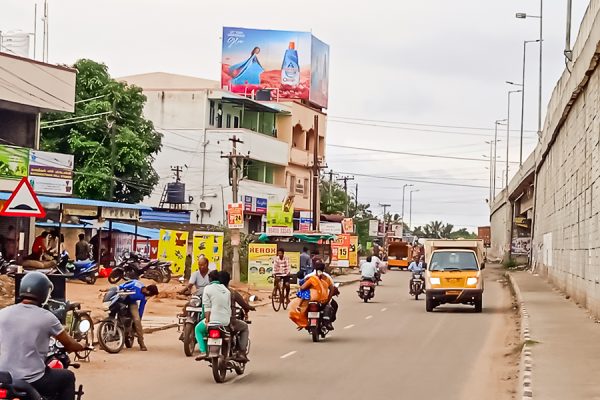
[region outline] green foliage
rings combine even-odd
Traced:
[[[509,269],[513,269],[517,267],[517,262],[514,258],[510,257],[506,259],[505,259],[502,264],[503,264],[504,268]]]
[[[162,136],[154,130],[152,122],[143,118],[143,109],[146,99],[140,88],[117,81],[110,76],[106,65],[82,58],[72,66],[77,69],[76,92],[76,107],[74,113],[50,113],[43,116],[42,121],[46,123],[76,117],[90,116],[96,114],[107,113],[100,116],[87,119],[83,118],[77,123],[65,124],[72,121],[56,122],[59,126],[42,129],[41,148],[48,151],[75,154],[75,166],[74,191],[77,196],[92,199],[106,199],[122,202],[137,203],[150,194],[160,178],[152,166],[154,155],[160,151]],[[115,162],[113,166],[111,158],[111,127],[114,123]],[[113,182],[115,186],[113,198],[110,198],[110,190]]]
[[[416,236],[422,238],[447,239],[472,239],[477,238],[477,234],[470,232],[464,228],[454,231],[454,226],[451,224],[445,224],[441,221],[433,221],[424,226],[418,226],[413,229],[412,233]]]

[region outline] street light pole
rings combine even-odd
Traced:
[[[502,124],[502,122],[506,122],[506,118],[502,120],[496,120],[495,123],[494,145],[493,158],[493,197],[495,197],[496,193],[496,180],[497,154],[497,142],[500,141],[497,137],[498,133],[498,126]]]
[[[523,160],[523,144],[524,122],[524,117],[525,95],[525,86],[526,64],[526,54],[527,44],[540,42],[539,38],[538,40],[523,41],[523,54],[522,77],[522,88],[521,95],[522,93],[521,108],[521,115],[520,138],[520,157],[519,162],[521,167]]]
[[[509,150],[510,122],[511,100],[511,94],[518,93],[522,90],[515,90],[513,91],[508,91],[508,101],[507,118],[507,122],[506,127],[507,125],[506,134],[507,132],[506,141],[506,161],[505,182],[506,188],[508,187],[509,175]]]
[[[410,187],[415,186],[412,184],[407,184],[403,185],[402,205],[402,210],[401,214],[402,220],[404,220],[404,216],[405,200],[405,191],[406,187]]]
[[[420,190],[418,189],[415,189],[410,191],[409,199],[410,197],[409,204],[409,228],[413,229],[412,228],[412,194],[415,192],[419,192]]]

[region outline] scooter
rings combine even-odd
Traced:
[[[366,278],[362,278],[360,282],[358,291],[358,295],[366,304],[370,299],[374,298],[376,284],[373,279]]]
[[[80,280],[90,285],[95,284],[98,276],[98,267],[95,261],[89,259],[85,260],[72,262],[69,258],[69,254],[67,251],[63,251],[58,264],[55,268],[55,272],[65,276],[69,279],[76,280]]]

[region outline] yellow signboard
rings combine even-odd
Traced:
[[[158,245],[158,258],[162,261],[171,261],[171,270],[174,275],[182,275],[184,272],[188,241],[188,232],[160,229],[160,239]]]
[[[248,270],[248,283],[256,285],[258,287],[267,287],[272,286],[270,278],[272,274],[272,261],[277,253],[277,244],[267,244],[249,243]]]
[[[351,267],[357,267],[358,265],[358,236],[350,236],[349,260],[349,263]]]
[[[193,261],[192,269],[193,271],[198,269],[197,259],[202,255],[208,259],[209,264],[213,264],[219,270],[221,271],[223,254],[223,242],[224,234],[221,232],[205,232],[195,231],[193,234]]]

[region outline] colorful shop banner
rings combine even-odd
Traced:
[[[268,200],[265,198],[260,198],[249,196],[244,196],[244,211],[253,213],[262,214],[266,214],[267,210]]]
[[[142,254],[150,259],[154,260],[158,259],[158,252],[159,240],[147,240],[141,239],[135,241],[135,252]]]
[[[359,240],[358,236],[350,236],[349,260],[349,266],[352,267],[357,267],[358,265],[358,248]]]
[[[346,234],[342,234],[337,236],[336,240],[332,241],[331,246],[331,266],[339,268],[348,267],[350,266],[350,235]]]
[[[73,179],[74,155],[46,152],[35,150],[31,150],[29,154],[29,173],[30,181],[37,193],[65,196],[70,196],[73,192]]]
[[[309,211],[300,211],[299,216],[299,231],[302,232],[307,232],[311,231],[312,225],[312,213]]]
[[[268,287],[272,286],[272,269],[273,259],[277,254],[277,244],[266,244],[250,243],[248,253],[248,283],[253,284],[258,287]]]
[[[224,236],[223,232],[209,232],[195,231],[193,234],[193,258],[192,271],[198,270],[198,265],[197,261],[201,255],[202,255],[208,259],[211,266],[219,270],[222,268],[223,250],[223,242]]]
[[[349,234],[354,232],[354,222],[352,218],[346,218],[342,220],[342,225],[343,233]]]
[[[529,255],[531,248],[531,237],[513,237],[511,245],[511,253],[514,255]]]
[[[185,266],[185,261],[188,244],[188,232],[160,229],[160,236],[158,244],[158,259],[162,261],[171,261],[171,270],[174,275],[183,275]]]
[[[293,232],[293,217],[294,209],[293,205],[286,201],[285,203],[269,203],[267,211],[267,223],[266,232],[268,235],[279,236],[292,236]]]
[[[30,149],[26,148],[4,145],[0,145],[0,179],[19,179],[28,176],[29,168],[29,153]]]
[[[242,203],[228,203],[227,208],[228,227],[231,229],[244,229],[244,209]]]
[[[226,87],[234,93],[248,93],[265,89],[272,100],[281,99],[299,99],[308,100],[322,107],[327,107],[328,101],[329,46],[306,32],[268,30],[224,27],[222,39],[222,68],[221,79],[222,87]]]

